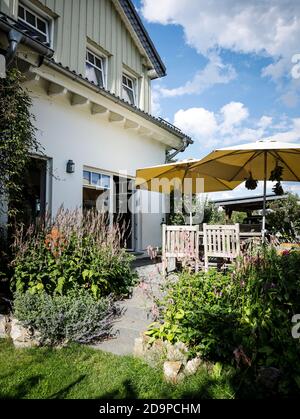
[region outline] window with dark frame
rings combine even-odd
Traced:
[[[97,187],[101,189],[106,190],[110,189],[111,185],[110,184],[110,176],[102,173],[85,170],[83,170],[83,184],[86,186]]]
[[[50,44],[50,25],[48,20],[44,18],[34,11],[21,3],[20,3],[18,7],[18,21],[23,25],[36,34],[41,42]]]
[[[125,101],[129,102],[132,105],[136,105],[136,81],[125,74],[123,74],[122,79],[122,97]]]
[[[108,193],[111,188],[111,176],[101,173],[87,170],[83,170],[83,206],[84,210],[93,209],[97,209],[97,200],[101,195],[103,200],[101,204],[104,211],[109,211],[110,205],[110,197]],[[106,192],[106,196],[102,195]]]
[[[106,87],[105,74],[104,68],[105,64],[105,59],[102,57],[91,52],[91,51],[87,50],[86,55],[86,77],[87,77],[89,81],[93,82],[97,85],[101,87]]]

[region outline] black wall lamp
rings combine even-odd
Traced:
[[[71,174],[75,172],[75,164],[73,160],[68,160],[66,168],[66,172]]]

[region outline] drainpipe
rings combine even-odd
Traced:
[[[6,65],[8,69],[9,67],[13,61],[16,55],[18,45],[22,40],[23,39],[23,35],[19,32],[13,29],[9,31],[8,36],[9,46],[6,52],[5,58],[6,60]]]
[[[16,51],[18,46],[21,42],[34,50],[41,57],[39,65],[41,65],[44,57],[52,58],[54,52],[52,49],[19,30],[14,27],[18,22],[2,13],[0,13],[0,30],[7,34],[7,37],[9,42],[9,46],[5,54],[6,67],[8,68],[13,61],[16,55]]]
[[[172,161],[178,154],[185,151],[191,142],[186,138],[184,138],[182,147],[181,147],[177,150],[171,154],[167,156],[166,163],[168,163]]]

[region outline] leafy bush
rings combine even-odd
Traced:
[[[53,222],[48,222],[44,225],[32,226],[25,232],[22,227],[17,231],[14,245],[15,259],[13,263],[14,273],[12,284],[13,289],[22,292],[29,290],[33,293],[45,290],[50,295],[58,294],[64,295],[69,291],[79,286],[90,291],[96,299],[113,293],[117,295],[127,294],[135,279],[135,274],[131,267],[132,258],[121,245],[123,231],[118,225],[112,226],[108,225],[103,215],[93,211],[87,213],[83,216],[80,211],[69,212],[61,209]]]
[[[293,338],[291,333],[293,316],[300,312],[300,253],[293,251],[278,254],[275,248],[263,246],[246,255],[233,272],[222,273],[212,270],[206,274],[202,272],[192,275],[185,273],[180,276],[178,282],[171,284],[161,306],[162,320],[161,324],[152,324],[147,334],[154,339],[159,338],[166,339],[172,342],[182,341],[188,345],[192,353],[196,352],[208,360],[229,363],[241,369],[245,367],[252,375],[252,381],[258,377],[260,368],[277,368],[281,377],[279,391],[283,394],[295,394],[300,391],[300,341]]]
[[[299,197],[296,195],[290,193],[286,199],[282,199],[275,201],[269,205],[270,212],[268,213],[267,218],[268,224],[272,233],[281,236],[283,240],[294,241],[300,234],[300,207],[298,203]]]
[[[232,303],[239,312],[240,320],[240,325],[246,325],[250,332],[248,335],[242,334],[241,344],[245,349],[251,358],[253,363],[257,367],[277,367],[289,383],[289,387],[297,386],[300,392],[300,369],[298,360],[300,356],[300,341],[293,338],[291,333],[293,316],[300,312],[300,253],[296,251],[284,251],[279,255],[274,247],[257,249],[254,254],[245,256],[242,264],[236,275],[237,286],[233,295]],[[288,385],[285,381],[283,385]]]
[[[82,343],[87,343],[104,337],[109,335],[113,320],[118,313],[110,298],[102,298],[96,301],[88,291],[81,289],[75,289],[62,296],[58,295],[52,296],[48,295],[45,291],[33,294],[29,291],[22,293],[16,293],[14,301],[14,313],[17,319],[23,323],[25,327],[31,327],[39,333],[41,344],[50,345],[55,345],[71,341]]]
[[[34,116],[31,112],[32,101],[28,92],[23,85],[24,78],[19,70],[15,68],[11,68],[7,73],[7,77],[0,79],[0,171],[1,175],[0,190],[0,216],[7,211],[5,205],[2,205],[1,200],[5,197],[9,197],[10,204],[8,210],[10,216],[16,215],[16,204],[20,204],[22,194],[22,190],[24,171],[32,152],[42,152],[41,147],[36,138],[36,130],[34,126]]]
[[[234,285],[231,273],[224,274],[215,270],[212,270],[207,273],[202,272],[192,275],[188,273],[184,273],[180,276],[178,281],[169,284],[167,294],[163,301],[160,304],[160,310],[163,314],[163,321],[160,325],[153,323],[150,328],[150,332],[145,332],[154,339],[158,338],[167,340],[173,343],[179,341],[186,343],[190,348],[192,353],[198,352],[203,356],[213,357],[215,359],[225,359],[233,352],[234,348],[238,343],[238,339],[235,335],[236,325],[238,321],[238,315],[230,303],[230,294]]]

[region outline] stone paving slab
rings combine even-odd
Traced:
[[[132,297],[119,303],[122,310],[122,315],[115,323],[113,327],[113,333],[116,333],[116,337],[102,342],[91,346],[94,348],[118,355],[132,355],[135,341],[147,328],[153,321],[151,310],[154,304],[153,295],[156,297],[160,294],[160,286],[163,280],[160,274],[160,264],[152,264],[136,268],[141,283],[133,290]]]

